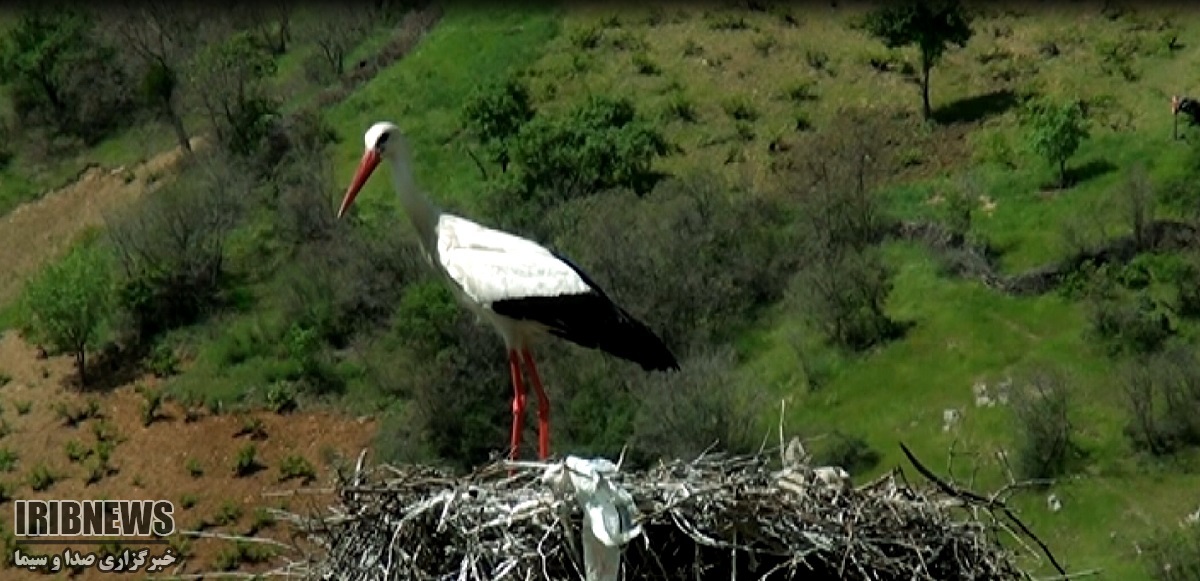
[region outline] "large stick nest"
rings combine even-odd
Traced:
[[[1022,579],[1011,554],[1000,546],[994,528],[965,508],[961,498],[938,487],[922,491],[907,484],[898,470],[855,489],[831,470],[794,464],[783,470],[773,470],[769,456],[736,457],[706,455],[692,461],[673,461],[645,471],[619,474],[614,481],[633,494],[643,531],[623,552],[624,579],[899,579]],[[339,486],[340,503],[331,514],[317,519],[294,518],[327,553],[306,568],[312,578],[346,580],[558,580],[583,578],[579,530],[582,515],[574,498],[541,482],[548,464],[496,462],[462,478],[427,467],[386,465],[363,471],[361,464],[355,476]]]

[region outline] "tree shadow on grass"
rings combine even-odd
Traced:
[[[1094,159],[1076,167],[1067,166],[1067,183],[1064,189],[1056,178],[1043,184],[1041,188],[1043,192],[1059,192],[1077,186],[1093,179],[1099,178],[1116,170],[1117,166],[1105,159]]]
[[[1112,172],[1118,168],[1112,163],[1103,159],[1095,159],[1087,162],[1079,166],[1072,168],[1068,168],[1068,180],[1071,185],[1077,185],[1090,180],[1095,179]]]
[[[1001,114],[1011,109],[1020,103],[1021,99],[1011,89],[1003,89],[962,99],[939,108],[933,114],[934,119],[938,124],[947,125],[959,123],[973,123]]]

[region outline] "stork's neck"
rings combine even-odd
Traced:
[[[391,165],[393,182],[400,201],[414,228],[425,251],[431,254],[436,248],[436,227],[442,211],[420,192],[413,176],[410,163],[405,159],[394,159]]]

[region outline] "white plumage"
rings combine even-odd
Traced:
[[[539,244],[498,230],[488,228],[458,216],[442,214],[437,225],[437,259],[453,282],[458,285],[471,301],[486,307],[499,300],[529,297],[549,297],[590,292],[595,290],[584,281],[572,267]]]
[[[536,339],[549,334],[639,363],[645,370],[670,370],[679,368],[675,357],[655,334],[613,302],[575,266],[538,243],[443,212],[419,193],[411,172],[409,144],[394,123],[379,122],[366,131],[364,155],[338,212],[339,219],[348,209],[368,178],[383,159],[389,162],[396,191],[431,263],[446,277],[461,301],[496,328],[507,346],[514,390],[512,448],[514,458],[519,447],[525,403],[525,393],[520,367],[523,360],[539,398],[539,456],[544,460],[549,454],[549,404],[529,348]]]

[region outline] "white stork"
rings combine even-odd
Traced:
[[[549,457],[549,403],[529,347],[538,339],[548,334],[640,364],[647,371],[679,370],[675,356],[648,327],[615,304],[593,280],[570,260],[531,241],[442,211],[420,193],[412,175],[410,147],[399,127],[389,122],[378,122],[365,133],[365,152],[337,213],[341,219],[380,161],[388,160],[396,192],[418,236],[426,257],[447,279],[461,302],[494,326],[505,342],[514,391],[510,457],[515,459],[520,443],[526,399],[520,364],[523,360],[538,396],[539,459]]]

